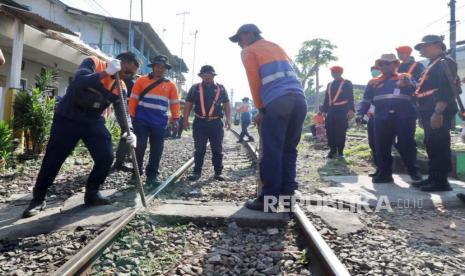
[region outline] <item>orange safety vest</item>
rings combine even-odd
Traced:
[[[335,96],[333,100],[331,94],[332,86],[333,82],[330,83],[328,88],[328,92],[329,106],[331,106],[336,105],[334,106],[346,104],[348,102],[347,100],[339,102],[336,102],[342,90],[342,88],[345,82],[345,80],[343,79],[340,84],[337,91]]]
[[[411,75],[417,64],[417,62],[413,62],[413,64],[411,65],[406,73],[410,75]]]
[[[420,79],[419,85],[417,87],[416,91],[414,92],[414,96],[417,98],[421,98],[429,96],[436,92],[439,89],[433,89],[426,91],[420,92],[422,86],[428,77],[429,72],[433,66],[439,62],[441,58],[437,58],[435,61],[428,66],[423,74]]]
[[[194,115],[197,117],[210,120],[220,118],[217,116],[212,116],[214,112],[215,108],[215,106],[219,98],[221,92],[220,90],[220,86],[216,84],[216,93],[208,114],[206,112],[205,105],[204,90],[202,84],[199,84],[198,87],[200,99],[200,104],[202,115],[196,114]]]

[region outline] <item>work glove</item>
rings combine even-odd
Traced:
[[[122,138],[126,139],[126,143],[133,148],[136,148],[137,144],[137,138],[135,134],[131,131],[129,131],[124,133],[123,132]]]
[[[107,69],[106,67],[105,72],[109,75],[113,75],[120,71],[121,69],[121,61],[117,59],[111,59],[107,64]]]

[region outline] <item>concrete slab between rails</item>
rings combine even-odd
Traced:
[[[285,225],[289,221],[290,217],[288,213],[267,213],[246,209],[242,203],[212,202],[173,201],[165,201],[160,205],[150,209],[150,214],[157,218],[171,222],[188,222],[214,224],[220,224],[227,223],[232,221],[236,222],[239,226],[252,227],[269,227]]]
[[[454,191],[446,192],[437,192],[431,193],[427,192],[423,192],[416,188],[410,186],[411,179],[406,175],[393,175],[394,183],[378,184],[373,184],[370,177],[366,175],[360,175],[358,176],[332,176],[324,177],[325,180],[330,182],[330,187],[319,188],[318,190],[326,194],[329,198],[353,205],[362,206],[369,206],[372,211],[375,211],[376,207],[381,208],[390,207],[394,210],[397,209],[406,209],[421,208],[425,209],[448,208],[463,208],[465,205],[456,197],[456,193],[465,193],[465,182],[448,179]]]
[[[325,206],[317,206],[309,205],[305,206],[306,210],[321,218],[326,224],[335,229],[338,235],[344,235],[357,232],[364,229],[365,227],[363,223],[360,220],[357,213],[352,212],[344,210],[338,210],[338,209]]]
[[[84,206],[83,193],[78,193],[63,202],[59,202],[47,199],[47,208],[34,217],[23,219],[22,213],[28,204],[18,204],[22,199],[18,199],[18,202],[13,202],[8,205],[0,205],[0,240],[9,240],[37,235],[50,232],[64,230],[72,230],[79,226],[94,226],[107,224],[118,218],[136,204],[134,201],[135,196],[133,192],[122,193],[115,190],[102,190],[102,194],[111,198],[113,202],[111,205],[97,206]]]

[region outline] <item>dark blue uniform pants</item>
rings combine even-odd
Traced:
[[[78,122],[59,115],[55,113],[52,125],[50,138],[36,183],[36,188],[40,190],[45,190],[52,185],[54,180],[66,158],[71,154],[80,139],[82,139],[94,162],[93,168],[88,178],[87,182],[88,187],[96,189],[104,182],[110,170],[113,159],[113,154],[111,137],[110,132],[106,129],[103,118],[92,122]]]
[[[244,140],[243,139],[246,135],[248,138],[249,139],[253,138],[248,132],[248,126],[250,125],[251,121],[252,120],[241,120],[241,130],[240,137],[239,135],[240,140]]]
[[[130,149],[128,144],[127,143],[125,138],[120,138],[117,149],[115,155],[115,164],[113,165],[118,166],[123,165],[126,159],[130,154]]]
[[[345,148],[346,135],[348,124],[347,113],[343,112],[333,112],[329,111],[327,115],[325,122],[326,133],[327,137],[328,145],[331,151],[335,153],[343,154],[344,146]]]
[[[449,115],[444,114],[443,125],[440,129],[432,129],[430,124],[431,112],[420,112],[424,130],[424,141],[429,161],[429,176],[440,183],[447,181],[447,177],[452,168],[451,157],[451,140],[450,133],[452,117]]]
[[[276,99],[267,105],[265,111],[260,129],[263,149],[263,153],[260,163],[260,176],[263,186],[260,197],[267,196],[278,196],[281,194],[291,194],[297,189],[296,172],[297,146],[300,140],[304,120],[306,115],[307,109],[305,98],[301,95],[297,94],[287,94]]]
[[[209,140],[212,153],[212,161],[214,168],[215,174],[221,174],[223,168],[222,161],[223,159],[222,146],[224,134],[223,126],[223,122],[219,119],[212,120],[210,121],[202,119],[196,118],[193,123],[193,134],[195,150],[194,155],[195,164],[194,169],[194,173],[200,174],[203,166],[207,143]]]
[[[137,137],[136,157],[139,168],[140,175],[143,173],[143,162],[148,140],[150,143],[150,148],[149,161],[146,167],[146,177],[157,177],[160,162],[164,146],[165,132],[165,128],[157,128],[150,126],[143,122],[139,121],[135,121],[133,125],[135,133]]]
[[[377,167],[376,154],[375,146],[374,127],[374,119],[373,117],[369,117],[367,124],[368,141],[372,154],[373,158],[373,162]]]
[[[387,118],[380,118],[375,115],[374,122],[375,124],[374,129],[376,162],[381,174],[392,174],[392,158],[391,151],[394,139],[397,137],[397,147],[406,168],[409,173],[416,173],[417,169],[416,162],[417,153],[415,139],[416,117],[404,118],[399,118],[397,114],[390,112]]]

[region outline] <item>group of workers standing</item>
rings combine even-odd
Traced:
[[[452,122],[458,110],[456,101],[460,88],[460,81],[457,75],[457,64],[446,55],[446,47],[441,36],[427,35],[413,48],[430,61],[426,69],[422,64],[415,61],[411,55],[413,49],[407,45],[396,48],[398,54],[382,54],[371,69],[373,78],[368,83],[356,114],[357,123],[364,121],[364,116],[368,116],[368,135],[376,171],[370,175],[374,183],[393,183],[392,158],[391,151],[393,146],[398,150],[406,169],[412,180],[412,185],[426,192],[452,191],[447,178],[452,168],[450,133]],[[326,117],[325,122],[329,148],[328,158],[342,157],[348,121],[354,116],[353,90],[351,82],[340,77],[344,69],[338,66],[330,67],[334,80],[328,86],[324,103],[321,110]],[[424,141],[429,160],[428,178],[422,179],[417,166],[417,152],[415,134],[417,119],[424,130]]]
[[[231,125],[231,108],[225,87],[214,80],[216,73],[212,65],[203,65],[198,76],[203,80],[191,87],[185,100],[184,112],[181,117],[179,94],[175,83],[165,78],[165,74],[171,67],[166,56],[161,55],[151,58],[149,66],[152,72],[131,82],[116,83],[116,73],[123,80],[130,80],[138,72],[139,62],[133,53],[127,51],[106,63],[93,56],[83,61],[56,110],[51,130],[50,139],[33,192],[33,198],[22,216],[29,217],[38,214],[45,206],[45,197],[65,159],[70,155],[79,140],[83,141],[94,161],[94,166],[87,181],[84,202],[89,205],[109,204],[108,200],[99,193],[99,188],[104,182],[110,171],[113,160],[111,137],[104,124],[103,111],[113,103],[117,120],[122,125],[122,120],[129,120],[129,129],[122,134],[114,169],[121,169],[127,147],[135,147],[139,173],[144,173],[143,164],[147,144],[150,143],[150,152],[145,171],[147,185],[159,185],[158,170],[163,150],[165,130],[169,122],[168,109],[171,114],[171,125],[175,128],[181,126],[185,129],[190,128],[189,116],[192,109],[195,116],[192,125],[195,150],[194,154],[195,164],[189,179],[195,181],[201,177],[207,143],[210,142],[215,179],[223,182],[222,148],[224,128],[229,129]],[[357,114],[358,118],[366,114],[371,114],[373,125],[372,135],[377,171],[373,176],[373,183],[392,182],[392,165],[391,148],[393,144],[397,147],[416,186],[426,191],[441,191],[450,190],[446,175],[451,170],[450,157],[450,122],[457,111],[450,83],[446,75],[447,70],[456,77],[457,65],[444,55],[445,49],[442,39],[436,36],[427,36],[415,47],[425,57],[430,59],[430,64],[421,77],[422,65],[411,60],[408,46],[398,49],[402,64],[393,54],[386,54],[376,61],[376,67],[382,73],[369,82]],[[302,86],[292,67],[291,60],[280,46],[263,38],[258,27],[253,24],[244,24],[228,39],[242,47],[241,56],[249,83],[253,101],[258,110],[254,120],[259,127],[262,145],[262,157],[259,164],[262,189],[258,196],[245,204],[246,208],[264,211],[266,197],[293,196],[297,190],[296,171],[297,147],[300,139],[307,108]],[[343,157],[348,122],[355,114],[352,83],[342,78],[343,67],[335,66],[330,69],[334,80],[328,86],[324,103],[321,110],[325,116],[330,158]],[[422,181],[415,164],[416,152],[414,137],[416,119],[418,112],[425,132],[425,142],[430,160],[430,171],[428,179]],[[244,97],[241,113],[242,129],[239,143],[247,136],[250,142],[254,138],[247,133],[247,127],[252,121],[249,99]],[[128,98],[128,113],[124,113],[125,100],[120,100],[118,85],[122,88],[123,95]]]

